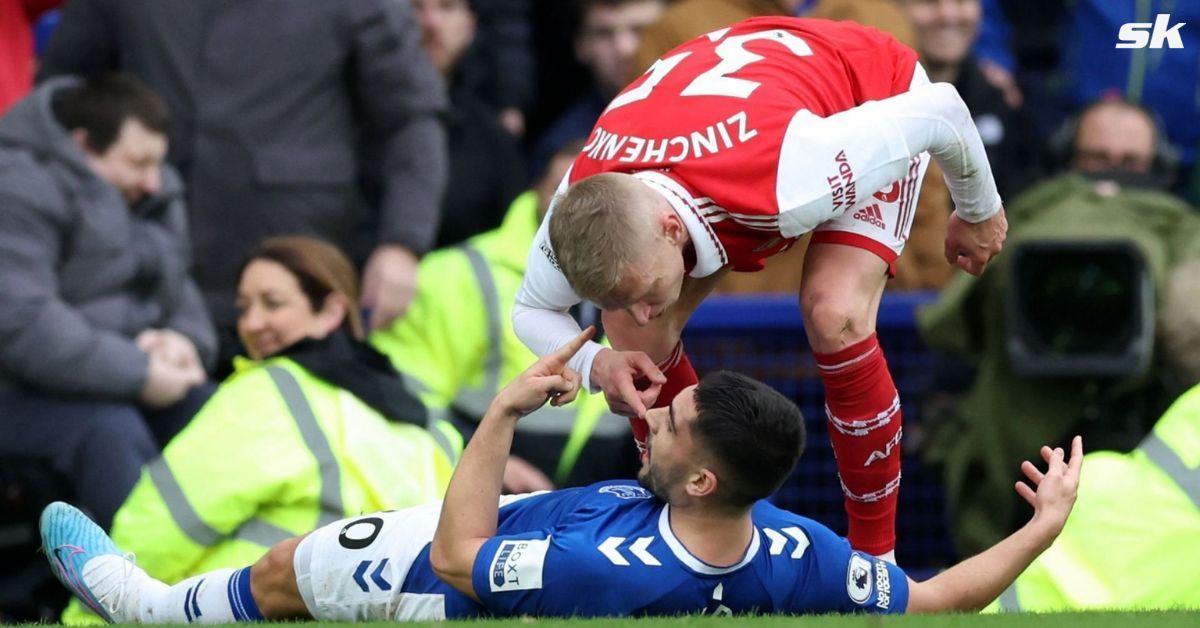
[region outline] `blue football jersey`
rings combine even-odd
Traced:
[[[482,545],[473,568],[473,583],[480,605],[440,582],[431,572],[427,546],[409,571],[403,591],[446,594],[446,617],[487,615],[576,616],[638,616],[642,615],[853,612],[900,613],[908,606],[908,581],[902,569],[875,557],[851,550],[848,542],[817,522],[759,501],[752,510],[754,535],[741,562],[724,568],[710,565],[691,555],[670,529],[670,508],[637,484],[621,481],[543,493],[500,508],[497,534]]]

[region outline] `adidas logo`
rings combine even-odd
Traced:
[[[865,222],[881,229],[887,228],[882,216],[880,208],[878,204],[873,204],[865,207],[854,214],[854,218]]]

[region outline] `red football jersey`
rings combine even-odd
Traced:
[[[917,60],[916,53],[882,32],[853,23],[801,18],[772,17],[751,19],[699,37],[671,51],[615,98],[599,119],[571,170],[570,183],[598,173],[655,171],[667,176],[689,193],[687,203],[721,243],[726,264],[743,271],[761,270],[764,259],[787,248],[794,240],[780,234],[777,188],[781,147],[788,125],[799,109],[824,117],[909,90]]]

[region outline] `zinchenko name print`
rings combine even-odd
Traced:
[[[615,160],[626,163],[647,163],[680,162],[686,159],[695,159],[729,149],[746,142],[759,134],[758,130],[749,126],[746,111],[740,111],[728,118],[686,135],[678,135],[667,138],[647,138],[614,134],[598,126],[583,151],[589,158],[597,160]]]

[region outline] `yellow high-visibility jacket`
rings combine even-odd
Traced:
[[[285,356],[258,362],[238,359],[235,372],[164,450],[162,456],[145,467],[137,484],[114,518],[112,537],[117,546],[136,555],[137,564],[154,577],[169,583],[215,569],[251,565],[276,543],[348,516],[441,500],[462,446],[461,436],[449,426],[392,422],[349,392],[315,376]],[[63,618],[70,622],[86,620],[86,613],[75,600]]]
[[[1061,535],[988,610],[993,611],[1053,611],[1083,609],[1141,609],[1200,608],[1200,524],[1200,385],[1181,396],[1166,412],[1138,448],[1127,454],[1096,452],[1084,457],[1077,502]]]

